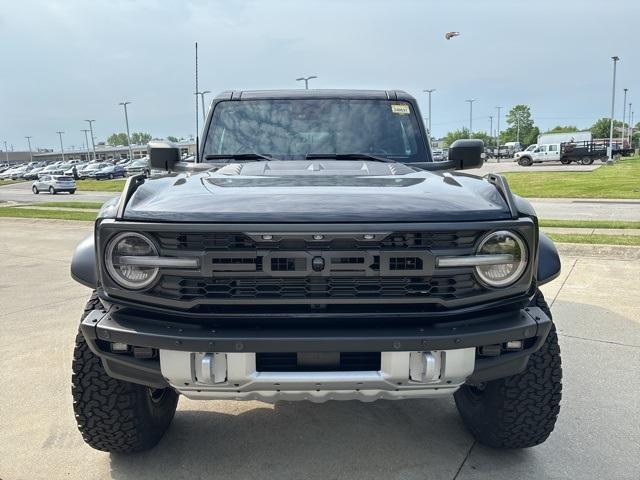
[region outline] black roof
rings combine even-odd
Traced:
[[[397,90],[363,90],[341,89],[290,89],[288,90],[261,90],[239,91],[225,91],[216,96],[216,100],[244,100],[267,99],[328,98],[363,99],[398,100],[412,101],[415,99],[405,91]]]

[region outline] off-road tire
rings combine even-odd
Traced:
[[[530,356],[526,370],[516,375],[487,382],[479,387],[467,385],[460,388],[454,396],[458,410],[466,426],[478,442],[494,448],[525,448],[537,445],[545,441],[553,430],[559,413],[562,387],[562,375],[560,351],[555,326],[552,327],[540,350]],[[538,292],[531,305],[540,307],[551,319],[551,313],[542,293]]]
[[[91,351],[80,330],[76,337],[76,345],[74,350],[72,384],[73,406],[78,428],[85,442],[95,449],[113,453],[133,453],[149,449],[156,445],[171,423],[177,406],[178,394],[171,388],[152,391],[148,387],[115,379],[108,376],[104,369],[100,358]],[[82,319],[96,308],[101,308],[100,301],[94,291],[86,306]]]

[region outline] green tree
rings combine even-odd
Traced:
[[[508,128],[500,133],[500,140],[501,144],[508,142],[514,142],[518,140],[518,125],[519,127],[519,139],[521,143],[536,143],[539,132],[539,128],[535,127],[529,105],[519,104],[513,107],[509,112],[506,117]]]
[[[490,143],[492,139],[487,133],[483,132],[470,132],[468,128],[462,127],[464,128],[448,132],[444,138],[444,142],[445,146],[449,146],[455,141],[459,139],[467,139],[471,138],[483,140],[486,145]]]
[[[179,142],[179,139],[177,137],[169,135],[169,136],[166,137],[167,140],[171,142],[175,143]]]
[[[594,138],[609,138],[610,132],[610,119],[605,117],[599,119],[591,126],[590,130]],[[623,124],[624,123],[618,120],[614,120],[614,136],[620,132]],[[627,126],[625,122],[625,130]]]
[[[580,130],[575,126],[571,125],[564,126],[558,125],[551,129],[546,132],[547,133],[565,133],[576,132]]]
[[[143,132],[135,132],[131,134],[131,138],[132,144],[137,145],[144,145],[148,143],[153,138],[151,134]]]
[[[128,145],[128,141],[127,134],[125,133],[115,133],[113,134],[107,138],[107,144],[116,146],[121,145],[127,146]]]

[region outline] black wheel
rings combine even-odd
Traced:
[[[593,163],[594,159],[591,157],[584,156],[586,157],[582,157],[580,161],[582,165],[590,165]]]
[[[555,326],[553,326],[540,350],[531,355],[526,369],[517,375],[487,382],[476,386],[466,385],[460,388],[454,396],[457,407],[465,424],[477,441],[485,445],[496,448],[525,448],[537,445],[545,441],[553,430],[559,413],[562,387],[562,375],[560,351]],[[541,293],[539,291],[532,304],[541,308],[551,318],[551,313]]]
[[[50,186],[48,190],[49,192],[49,194],[55,195],[57,193],[55,189],[51,186]]]
[[[172,389],[155,389],[115,379],[107,375],[99,358],[90,349],[81,332],[78,332],[74,351],[72,383],[73,406],[77,424],[85,442],[95,449],[115,453],[133,453],[149,449],[157,444],[171,423],[177,406],[178,394]],[[83,318],[93,310],[102,307],[95,291],[86,305]]]
[[[38,188],[34,185],[32,188],[33,193],[35,194],[39,194],[39,192]]]
[[[560,160],[562,164],[567,165],[571,163],[571,160],[566,159],[562,159]]]
[[[76,190],[71,190],[68,192],[72,195],[75,194]]]
[[[528,157],[522,157],[518,160],[518,164],[521,166],[531,166],[533,163],[532,159]]]

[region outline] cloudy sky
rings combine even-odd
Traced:
[[[186,136],[194,131],[193,43],[200,42],[200,88],[216,92],[232,89],[297,88],[295,77],[315,74],[314,88],[360,88],[403,89],[420,98],[424,116],[427,110],[423,88],[433,88],[433,128],[435,136],[468,124],[468,98],[474,98],[474,130],[489,129],[489,115],[496,115],[495,105],[530,104],[536,123],[543,129],[559,124],[586,126],[610,112],[611,55],[619,55],[617,111],[621,118],[623,87],[630,88],[630,101],[637,101],[636,119],[640,119],[640,0],[393,0],[268,0],[252,1],[230,0],[0,0],[0,136],[17,150],[26,148],[25,135],[32,135],[34,148],[57,146],[56,130],[65,130],[65,145],[82,145],[86,118],[96,119],[96,137],[101,140],[125,127],[120,101],[129,99],[131,131],[147,131],[158,137],[169,135]],[[460,31],[462,35],[449,41],[443,38],[446,31]]]

